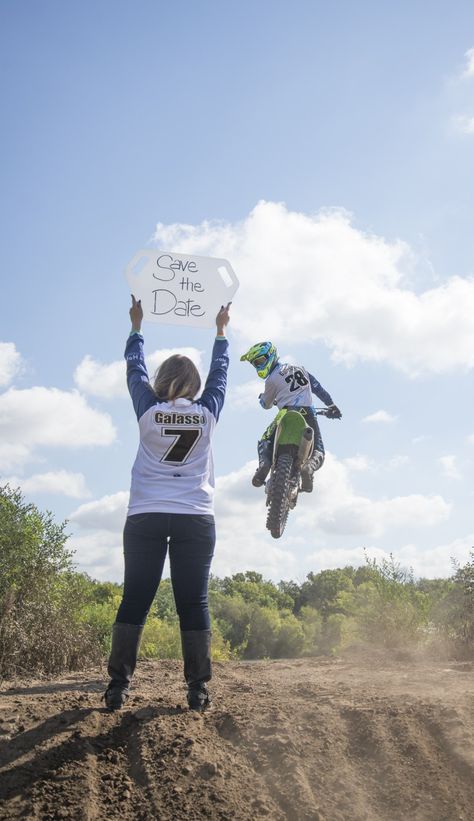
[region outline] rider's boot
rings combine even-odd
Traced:
[[[264,484],[270,470],[272,461],[272,442],[268,440],[263,439],[259,441],[257,446],[259,463],[258,467],[252,479],[252,485],[255,487],[260,487]]]
[[[111,711],[122,709],[129,694],[130,684],[136,665],[140,641],[144,626],[124,623],[114,623],[112,633],[112,646],[108,666],[108,672],[111,678],[103,697],[107,709]]]
[[[189,709],[201,712],[211,705],[211,700],[206,683],[212,678],[211,653],[211,630],[192,630],[190,631],[181,631],[181,637],[184,666],[184,676],[188,687],[187,698]]]
[[[301,488],[302,492],[312,493],[313,488],[313,476],[316,471],[320,469],[324,461],[324,454],[319,451],[314,451],[311,457],[301,470]]]

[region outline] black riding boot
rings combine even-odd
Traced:
[[[273,444],[270,440],[263,439],[259,441],[257,446],[258,452],[259,465],[252,479],[252,485],[255,487],[261,487],[264,483],[271,468]]]
[[[113,626],[111,652],[108,664],[108,672],[111,678],[104,696],[107,709],[112,710],[118,710],[122,708],[128,696],[131,681],[136,665],[140,641],[144,626],[116,622]]]
[[[201,711],[210,706],[211,700],[206,683],[212,678],[211,653],[211,630],[193,630],[191,631],[181,631],[181,636],[184,665],[184,675],[188,688],[187,698],[189,709]]]
[[[301,470],[301,490],[304,492],[311,493],[313,489],[313,476],[315,472],[321,468],[325,458],[324,453],[318,451],[314,451],[311,457]]]

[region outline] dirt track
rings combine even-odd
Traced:
[[[140,662],[133,693],[125,711],[109,715],[99,705],[104,679],[102,671],[66,677],[51,683],[32,682],[2,687],[0,721],[0,818],[161,820],[202,819],[287,819],[310,821],[470,821],[474,816],[474,679],[472,664],[387,662],[380,657],[362,660],[310,660],[217,664],[213,682],[214,708],[202,717],[186,710],[179,662]]]

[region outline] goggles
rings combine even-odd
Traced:
[[[260,355],[253,359],[251,364],[258,370],[264,367],[266,364],[268,360],[268,356],[266,355]]]

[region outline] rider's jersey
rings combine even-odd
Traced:
[[[224,402],[228,361],[228,341],[224,338],[215,339],[210,369],[202,396],[194,402],[180,397],[173,401],[159,401],[149,383],[143,349],[143,337],[136,333],[129,337],[125,352],[127,364],[127,382],[139,423],[140,439],[137,455],[132,470],[128,515],[152,512],[192,514],[213,514],[214,474],[211,440],[214,429]]]
[[[260,403],[266,410],[275,405],[280,409],[284,407],[293,407],[312,406],[313,402],[312,397],[313,392],[326,406],[333,404],[333,400],[316,379],[303,366],[278,363],[266,379],[264,392],[260,396]]]

